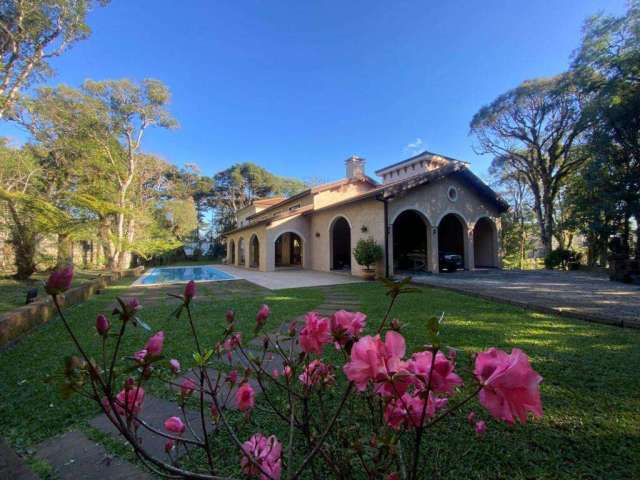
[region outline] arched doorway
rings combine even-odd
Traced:
[[[234,240],[230,240],[228,244],[229,253],[228,255],[229,261],[231,265],[235,265],[236,255],[235,248],[235,244]]]
[[[351,270],[351,229],[347,220],[343,217],[338,217],[333,222],[331,228],[331,270]]]
[[[249,244],[249,252],[250,268],[259,268],[260,262],[260,250],[258,237],[254,234],[251,238]]]
[[[240,238],[238,242],[238,261],[240,266],[246,266],[245,256],[244,239]]]
[[[474,262],[476,268],[497,268],[497,233],[495,225],[493,221],[487,217],[483,217],[476,222],[473,232],[474,254]]]
[[[303,245],[301,237],[297,234],[293,232],[285,232],[276,239],[275,246],[275,267],[283,267],[302,266]]]
[[[464,239],[465,231],[465,226],[458,216],[454,214],[447,214],[441,220],[438,226],[438,238],[439,270],[453,272],[464,268],[465,260],[465,243]]]
[[[428,244],[427,233],[430,228],[427,220],[418,212],[414,210],[405,210],[397,216],[393,223],[393,261],[394,273],[405,271],[408,272],[425,272],[429,270],[428,255]]]

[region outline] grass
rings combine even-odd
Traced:
[[[39,272],[32,275],[29,279],[24,281],[16,280],[6,273],[0,275],[0,313],[11,310],[25,304],[27,291],[32,288],[37,288],[39,296],[45,295],[43,284],[49,276],[49,272]],[[105,273],[104,271],[86,270],[76,269],[74,273],[73,286],[77,286],[86,281]]]
[[[483,440],[476,440],[471,427],[464,421],[442,422],[429,433],[426,478],[593,479],[597,478],[622,479],[640,478],[640,374],[640,332],[529,312],[518,308],[436,289],[420,288],[420,292],[400,298],[392,316],[401,320],[410,351],[420,348],[426,340],[426,322],[430,316],[446,312],[443,334],[444,342],[463,349],[457,360],[460,370],[470,366],[472,354],[492,345],[507,350],[518,346],[527,352],[535,369],[544,377],[542,392],[545,414],[542,419],[523,426],[509,427],[490,421],[488,433]],[[96,407],[78,398],[62,401],[53,385],[44,383],[45,374],[60,370],[63,357],[74,351],[60,323],[57,319],[40,328],[12,349],[0,354],[0,429],[11,444],[24,451],[32,448],[40,441],[70,428],[86,428],[85,421],[97,413]],[[272,307],[274,325],[320,304],[323,297],[317,288],[269,292],[244,282],[222,282],[204,290],[195,306],[196,321],[206,340],[211,344],[224,323],[224,313],[231,305],[236,311],[240,329],[248,336],[259,304],[266,302]],[[166,330],[166,353],[188,365],[193,347],[184,320],[167,319],[174,303],[155,298],[149,293],[149,302],[140,315],[156,329]],[[69,310],[69,320],[85,342],[99,343],[93,328],[95,314],[109,310],[116,295],[126,291],[129,282],[122,282],[107,289],[105,293]],[[388,305],[382,289],[378,284],[354,284],[340,287],[360,298],[369,319],[368,330],[374,330]],[[237,466],[238,454],[226,439],[217,443],[221,460],[230,471]],[[268,432],[286,438],[282,426],[257,411],[253,418]],[[125,340],[124,351],[137,350],[149,335],[143,330],[132,330]],[[364,436],[367,427],[358,422],[363,412],[347,412],[352,418],[351,425]],[[236,417],[243,438],[254,428]],[[194,455],[186,461],[193,465],[204,460]],[[163,394],[159,387],[151,385],[154,394]],[[473,409],[488,420],[480,407]]]

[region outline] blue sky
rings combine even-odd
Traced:
[[[584,18],[601,11],[619,14],[624,11],[625,0],[496,0],[404,1],[236,0],[232,1],[114,0],[109,5],[91,12],[89,19],[94,34],[53,63],[57,75],[48,82],[78,86],[84,79],[158,78],[172,89],[171,110],[181,125],[176,131],[150,131],[142,147],[179,165],[196,162],[205,174],[213,174],[236,162],[253,161],[280,175],[327,180],[343,177],[343,160],[354,153],[367,159],[367,173],[426,149],[472,162],[472,169],[483,176],[491,158],[475,156],[467,125],[477,109],[525,79],[558,74],[567,68],[571,52],[577,47]],[[21,139],[25,135],[14,128],[0,124],[0,135]]]

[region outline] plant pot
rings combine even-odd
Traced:
[[[364,269],[363,272],[363,278],[368,281],[372,281],[375,280],[376,276],[376,270],[374,269]]]

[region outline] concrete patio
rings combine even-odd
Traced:
[[[291,269],[281,269],[271,272],[263,272],[256,270],[235,267],[228,265],[215,265],[215,268],[230,274],[237,278],[246,280],[250,282],[271,290],[294,288],[327,286],[363,282],[361,279],[345,274],[322,272],[304,269],[293,268]]]
[[[492,270],[479,272],[463,272],[448,274],[414,276],[414,282],[436,287],[449,289],[544,312],[621,326],[640,328],[640,287],[610,281],[608,277],[580,272],[565,272],[541,270],[537,271],[507,271]]]

